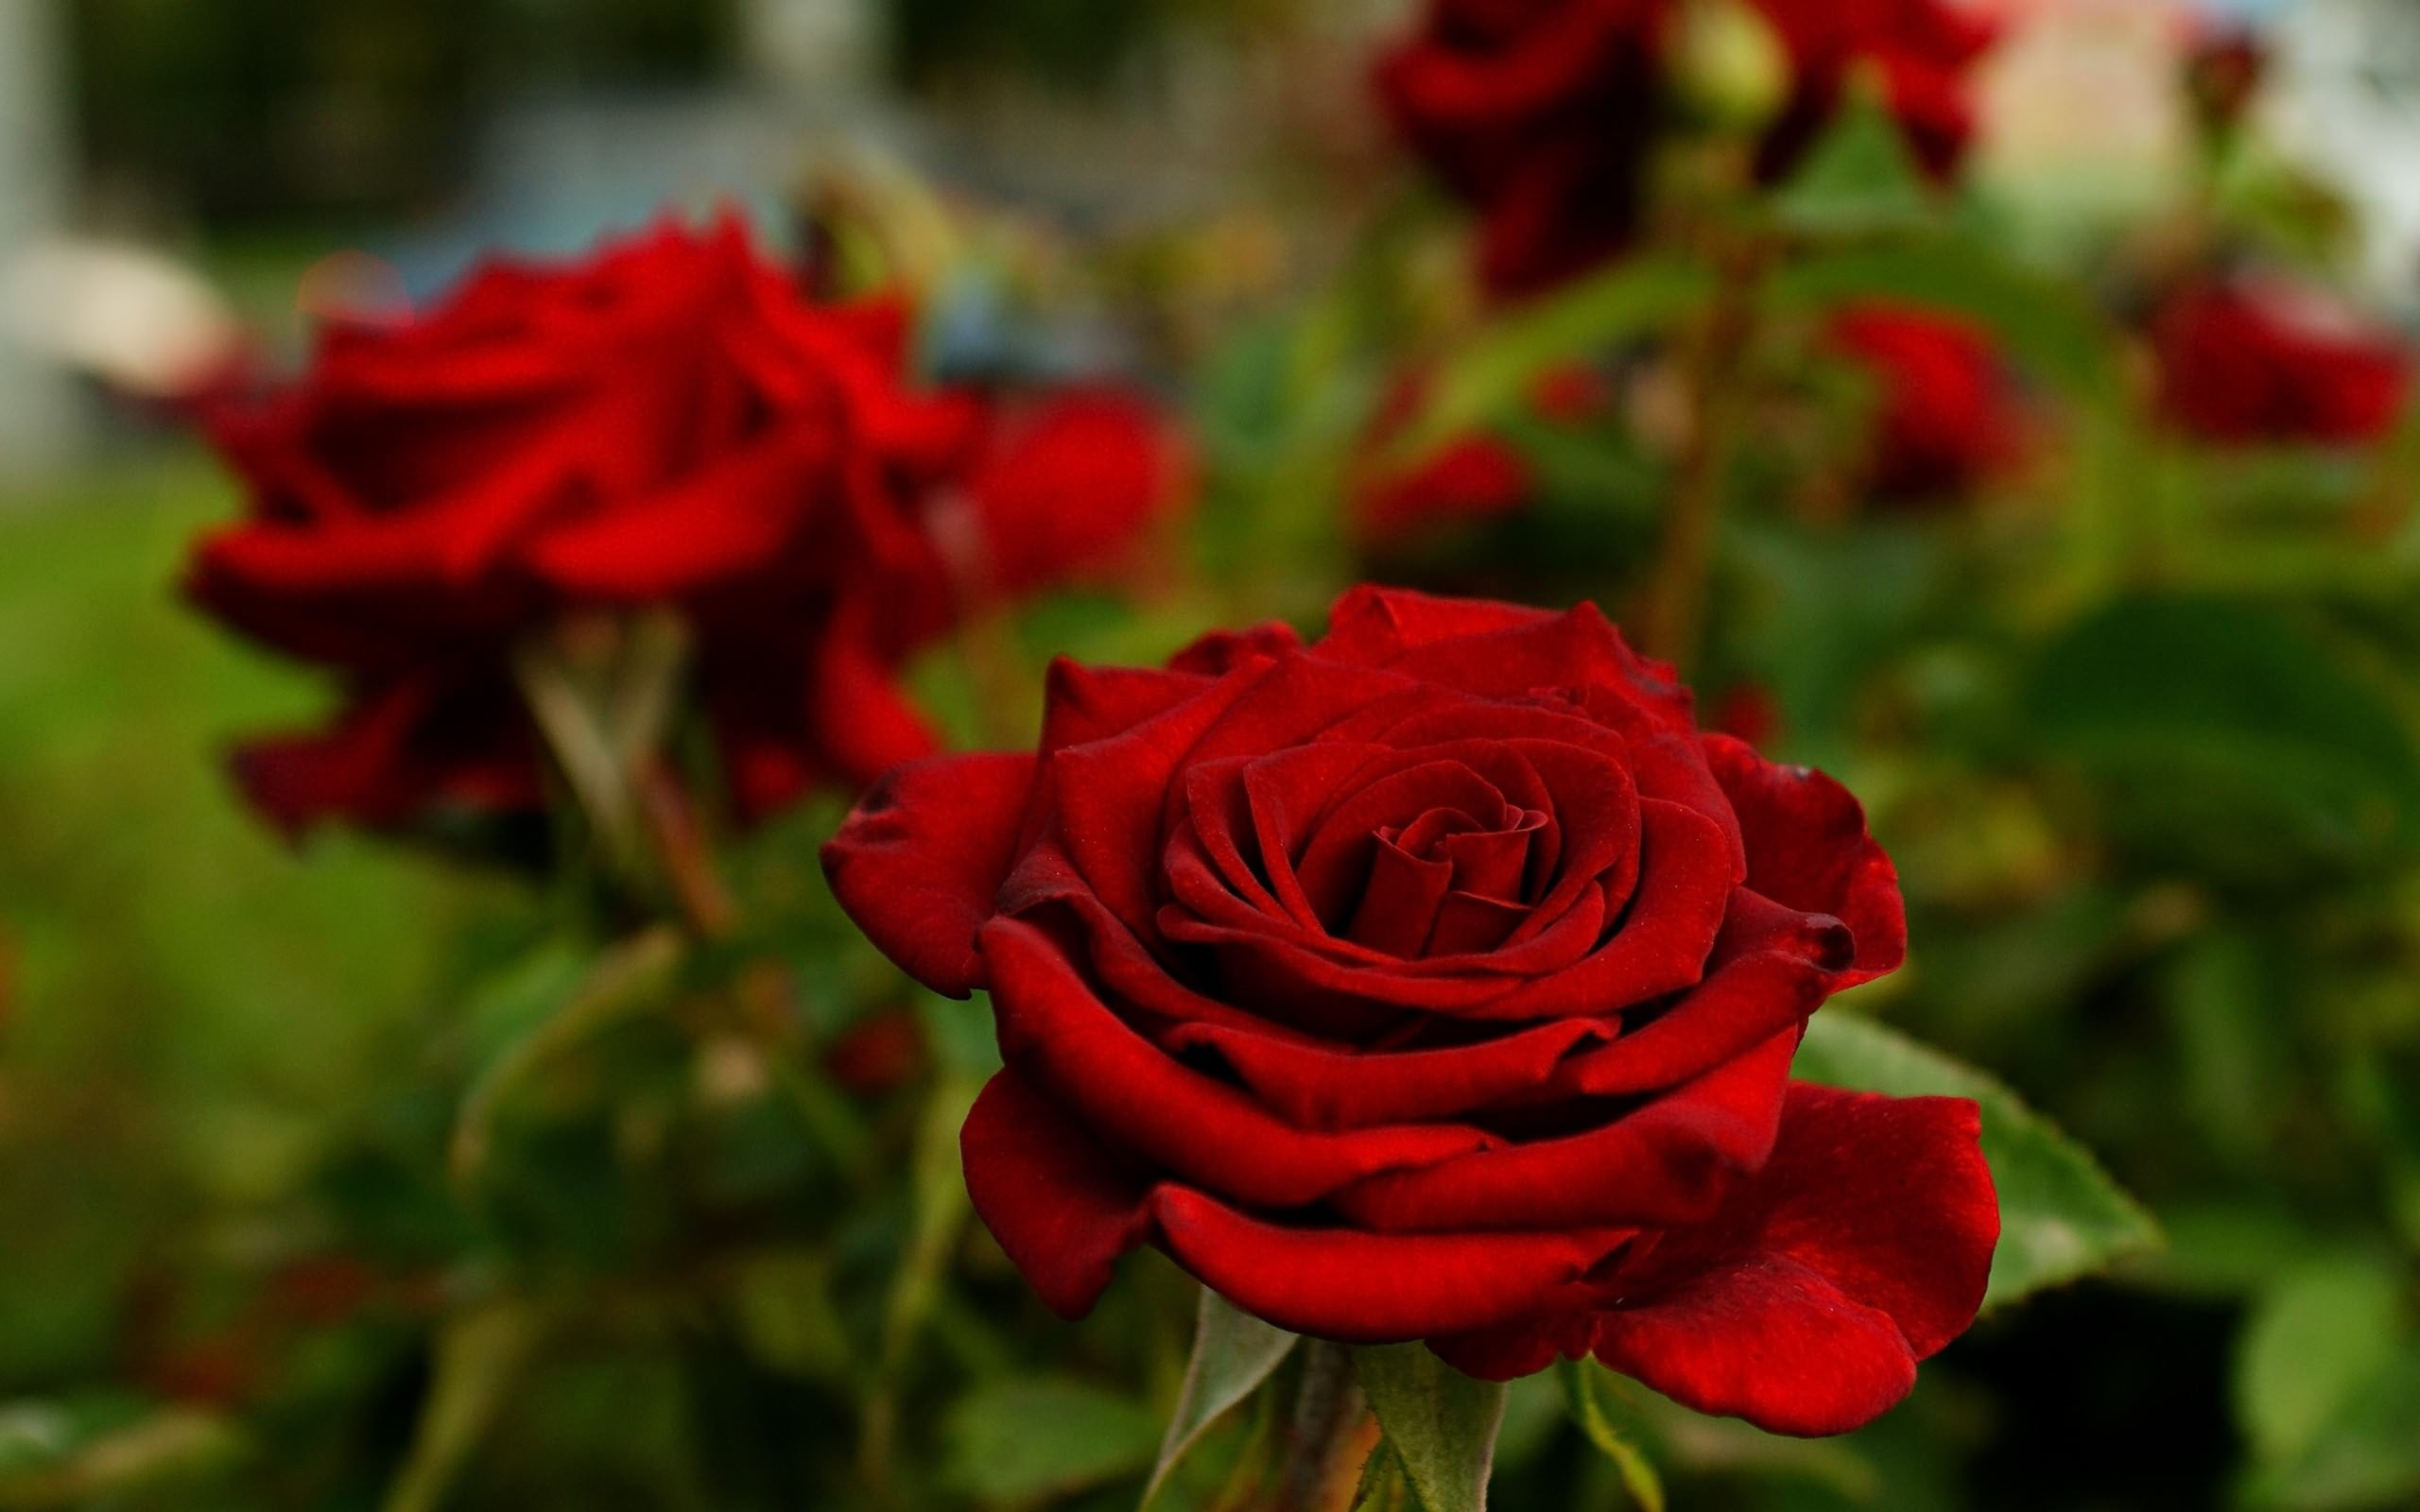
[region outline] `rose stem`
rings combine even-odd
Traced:
[[[1767,253],[1761,241],[1752,238],[1734,245],[1717,257],[1720,275],[1716,296],[1688,354],[1685,380],[1691,422],[1679,463],[1672,499],[1649,591],[1644,640],[1649,653],[1671,662],[1686,677],[1696,657],[1712,568],[1720,504],[1743,412],[1741,371],[1753,334],[1759,285]]]
[[[1288,1435],[1291,1447],[1280,1470],[1275,1505],[1277,1512],[1346,1512],[1357,1486],[1362,1467],[1378,1439],[1378,1427],[1356,1377],[1350,1349],[1328,1340],[1307,1340],[1303,1351],[1304,1369]]]

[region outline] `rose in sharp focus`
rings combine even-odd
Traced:
[[[885,953],[938,992],[990,990],[1006,1064],[969,1116],[962,1143],[977,1211],[1046,1302],[1071,1316],[1091,1307],[1125,1250],[1152,1243],[1241,1308],[1293,1331],[1355,1342],[1421,1339],[1473,1373],[1504,1377],[1588,1351],[1693,1405],[1800,1434],[1843,1431],[1887,1408],[1979,1306],[1998,1221],[1970,1103],[1889,1099],[1791,1086],[1787,1073],[1806,1019],[1829,993],[1893,969],[1906,943],[1896,877],[1850,795],[1820,773],[1768,765],[1738,740],[1697,730],[1686,694],[1587,606],[1565,614],[1362,588],[1338,602],[1327,636],[1306,646],[1280,626],[1206,638],[1160,669],[1055,667],[1039,748],[908,765],[875,785],[824,853],[840,902]]]

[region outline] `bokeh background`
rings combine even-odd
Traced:
[[[460,1116],[579,972],[561,895],[495,868],[331,829],[293,845],[244,811],[221,767],[235,737],[316,717],[322,683],[216,631],[175,594],[187,545],[237,501],[170,401],[234,343],[294,361],[314,314],[422,303],[493,249],[564,254],[675,206],[738,205],[771,245],[826,251],[916,290],[923,364],[935,374],[1122,375],[1186,417],[1201,453],[1201,498],[1147,572],[1036,598],[918,674],[965,740],[1005,733],[1052,653],[1153,659],[1214,624],[1315,614],[1338,586],[1364,575],[1624,610],[1648,577],[1674,468],[1652,357],[1584,294],[1507,321],[1468,288],[1468,220],[1392,138],[1367,83],[1372,55],[1413,18],[1392,0],[0,0],[0,1507],[1131,1506],[1184,1357],[1184,1279],[1148,1266],[1080,1330],[1047,1320],[954,1205],[953,1112],[988,1053],[980,1010],[917,1000],[846,932],[813,867],[837,796],[732,847],[753,950],[797,983],[795,1064],[648,1020],[595,1027],[501,1114],[493,1170],[468,1190],[448,1160]],[[1777,756],[1824,765],[1863,796],[1909,888],[1912,965],[1853,1004],[1989,1070],[2096,1153],[2162,1232],[2108,1273],[1996,1312],[1932,1366],[1910,1404],[1849,1440],[1805,1445],[1650,1407],[1636,1424],[1683,1508],[2341,1508],[2420,1506],[2420,437],[2410,401],[2358,438],[2211,438],[2165,416],[2157,312],[2191,274],[2253,266],[2391,345],[2420,321],[2420,10],[2406,0],[2004,0],[1966,183],[1945,218],[1994,261],[1926,255],[1879,274],[1978,322],[2023,411],[2005,466],[1909,505],[1858,460],[1875,383],[1812,334],[1783,332],[1759,359],[1692,671],[1707,710]],[[1385,412],[1418,369],[1518,461],[1519,499],[1380,529]],[[1613,1508],[1621,1484],[1551,1408],[1523,1396],[1507,1435],[1497,1505]],[[2242,113],[2214,126],[2197,76],[2221,40],[2257,60]],[[1535,411],[1511,399],[1578,361],[1598,386]],[[1891,218],[1857,182],[1808,214]]]

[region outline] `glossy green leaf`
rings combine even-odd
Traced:
[[[1982,1146],[1997,1191],[2003,1225],[1984,1304],[1987,1309],[2097,1271],[2161,1242],[2151,1216],[2105,1173],[2089,1153],[1999,1082],[1868,1018],[1836,1008],[1815,1014],[1793,1069],[1796,1076],[1826,1084],[1901,1095],[1948,1095],[1971,1098],[1982,1108]]]
[[[1141,1504],[1148,1507],[1165,1486],[1177,1465],[1217,1419],[1244,1400],[1270,1376],[1300,1338],[1241,1312],[1205,1286],[1200,1292],[1195,1342],[1181,1391]]]
[[[1506,1388],[1501,1383],[1478,1382],[1451,1367],[1420,1343],[1356,1348],[1353,1351],[1356,1372],[1392,1450],[1400,1462],[1424,1512],[1478,1512],[1485,1507],[1495,1442],[1505,1407]]]
[[[1153,1415],[1125,1396],[1080,1381],[1055,1376],[1009,1378],[987,1383],[959,1401],[945,1421],[943,1480],[958,1490],[991,1503],[1018,1503],[1075,1493],[1138,1471],[1151,1465],[1160,1432]]]

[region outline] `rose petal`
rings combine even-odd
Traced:
[[[1012,849],[1028,789],[1034,780],[1035,757],[1025,753],[978,753],[937,758],[898,766],[875,782],[821,852],[836,899],[873,943],[919,982],[947,996],[965,998],[987,978],[975,943],[1014,859]]]
[[[1581,1134],[1503,1145],[1409,1171],[1382,1174],[1333,1194],[1329,1202],[1357,1224],[1384,1231],[1453,1231],[1470,1228],[1549,1228],[1565,1226],[1661,1226],[1697,1222],[1712,1212],[1735,1180],[1762,1163],[1772,1149],[1797,1035],[1794,1028],[1629,1113]]]
[[[1331,1129],[1466,1115],[1539,1088],[1573,1047],[1614,1037],[1619,1029],[1608,1020],[1567,1019],[1545,1022],[1467,1045],[1397,1052],[1364,1052],[1241,1024],[1191,1021],[1175,1024],[1162,1034],[1160,1042],[1176,1054],[1203,1049],[1215,1053],[1258,1099],[1288,1122],[1308,1128]]]
[[[1112,1280],[1115,1260],[1149,1238],[1151,1228],[1145,1183],[1113,1160],[1043,1093],[1013,1070],[1003,1070],[988,1082],[967,1116],[959,1140],[967,1184],[975,1211],[1047,1306],[1063,1317],[1077,1318],[1088,1313]]]
[[[1855,798],[1829,777],[1806,767],[1777,765],[1764,761],[1745,742],[1710,732],[1702,743],[1739,820],[1748,853],[1748,885],[1790,908],[1835,917],[1847,925],[1856,942],[1855,960],[1834,978],[1837,988],[1852,986],[1893,971],[1906,957],[1906,920],[1894,867],[1869,833],[1863,810]]]
[[[1277,1119],[1245,1093],[1175,1061],[1110,1011],[1048,934],[1023,919],[995,919],[984,928],[980,947],[991,974],[1003,1054],[1010,1063],[1050,1090],[1113,1153],[1127,1153],[1238,1202],[1275,1208],[1304,1207],[1357,1179],[1386,1170],[1431,1163],[1495,1143],[1481,1130],[1446,1124],[1385,1125],[1337,1132],[1305,1131]]]
[[[1531,1309],[1540,1294],[1582,1276],[1629,1239],[1627,1230],[1562,1230],[1545,1233],[1381,1235],[1342,1228],[1288,1228],[1251,1219],[1205,1194],[1171,1184],[1155,1189],[1150,1201],[1165,1246],[1179,1264],[1243,1311],[1290,1331],[1349,1343],[1382,1343],[1487,1328]]]

